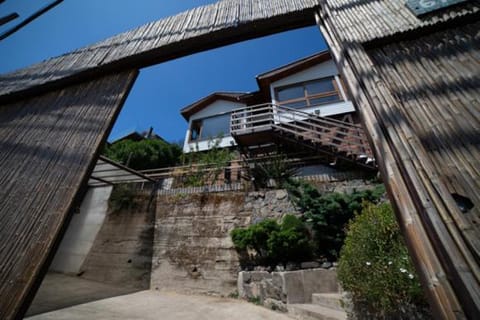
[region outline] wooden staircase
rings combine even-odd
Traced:
[[[334,165],[340,160],[371,169],[376,169],[374,157],[363,129],[360,125],[317,115],[282,106],[269,104],[262,104],[232,111],[231,122],[231,134],[242,148],[249,150],[258,150],[262,144],[266,146],[277,140],[294,145],[306,147],[316,152],[330,155],[333,160],[330,164]]]

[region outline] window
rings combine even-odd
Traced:
[[[278,88],[275,89],[276,98],[277,102],[283,106],[294,108],[298,108],[311,107],[327,103],[331,103],[343,100],[340,94],[337,82],[333,76],[330,77],[314,80]]]
[[[192,121],[190,137],[190,141],[194,141],[212,139],[221,136],[230,135],[230,113],[229,113],[219,115]]]

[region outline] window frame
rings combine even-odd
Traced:
[[[299,82],[282,86],[276,87],[274,88],[275,98],[276,103],[280,105],[287,105],[293,103],[301,102],[305,102],[305,105],[301,107],[290,107],[294,109],[299,109],[319,106],[331,103],[335,103],[345,101],[341,90],[340,85],[337,80],[335,75],[331,75],[333,76],[329,76],[306,81]],[[332,82],[334,89],[333,91],[327,91],[320,93],[309,95],[307,91],[307,85],[315,82],[319,82],[328,79]],[[294,88],[295,87],[302,87],[303,91],[303,97],[295,98],[287,100],[279,101],[279,91],[290,88]],[[312,100],[331,96],[338,96],[338,100],[333,101],[329,101],[322,103],[312,104],[311,101]]]
[[[217,114],[206,116],[201,118],[193,119],[191,122],[190,126],[190,130],[188,142],[190,143],[197,142],[206,141],[210,139],[212,139],[212,137],[202,137],[202,135],[204,127],[204,121],[207,119],[226,115],[230,115],[231,118],[231,111],[225,111],[227,112],[222,112]],[[198,138],[192,140],[192,136],[193,130],[192,130],[194,123],[199,122]],[[228,124],[229,129],[228,132],[224,132],[225,136],[230,136],[230,120]],[[214,136],[213,139],[215,138]]]

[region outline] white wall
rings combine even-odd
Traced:
[[[212,142],[209,140],[202,140],[191,142],[189,142],[191,125],[194,120],[205,118],[226,113],[231,111],[235,109],[247,107],[242,103],[223,100],[217,100],[211,104],[190,117],[189,121],[189,125],[186,133],[184,145],[183,149],[185,153],[199,151],[204,151],[210,149]],[[219,147],[230,147],[236,145],[235,141],[230,135],[230,133],[226,133],[220,141]]]
[[[105,219],[108,208],[108,200],[111,194],[112,186],[89,188],[81,205],[80,212],[74,214],[63,239],[50,267],[50,271],[75,274],[79,272],[82,265],[91,248],[96,237]]]
[[[328,116],[355,111],[353,104],[347,98],[342,86],[340,85],[339,81],[337,68],[332,60],[330,60],[312,67],[271,83],[270,88],[272,100],[272,103],[276,104],[275,95],[275,89],[284,86],[330,76],[335,76],[339,88],[341,92],[340,93],[344,101],[327,104],[309,108],[304,108],[299,110],[311,113],[315,113],[320,116]]]

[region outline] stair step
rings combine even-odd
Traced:
[[[316,293],[312,294],[312,303],[318,305],[330,308],[341,311],[343,311],[342,304],[342,295],[339,293]]]
[[[289,313],[298,319],[305,320],[347,320],[347,314],[343,311],[341,311],[317,305],[311,304],[289,304],[288,309]]]

